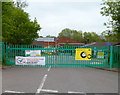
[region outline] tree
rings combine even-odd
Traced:
[[[51,38],[55,38],[55,36],[48,35],[45,37]]]
[[[120,1],[119,0],[115,0],[109,1],[111,0],[106,1],[108,0],[103,0],[103,4],[102,2],[103,7],[100,9],[102,10],[101,13],[104,17],[105,16],[109,17],[109,21],[106,23],[103,24],[106,25],[108,29],[105,33],[107,34],[111,34],[107,36],[110,37],[112,33],[112,36],[115,38],[114,41],[120,41],[119,36],[120,38]],[[112,30],[109,29],[113,28],[112,29]]]
[[[101,34],[101,36],[104,42],[113,42],[117,41],[116,34],[117,33],[111,33],[111,31],[109,30],[105,30],[107,31],[103,31]]]
[[[39,36],[39,38],[43,38],[43,36]]]
[[[2,34],[3,41],[10,43],[17,44],[31,44],[34,39],[39,37],[37,31],[41,29],[40,25],[37,22],[36,18],[35,17],[34,21],[31,21],[29,18],[29,17],[28,13],[24,12],[25,11],[19,8],[16,8],[14,3],[12,2],[2,2],[2,30],[3,28],[2,32],[3,36]]]
[[[85,44],[93,42],[99,42],[103,41],[101,37],[99,36],[101,35],[99,35],[94,32],[84,32],[83,34],[83,38],[84,40],[83,41]]]
[[[81,42],[83,41],[82,36],[82,31],[73,30],[66,28],[64,29],[60,32],[58,36],[61,37],[67,37],[74,40]]]
[[[100,36],[101,35],[96,34],[98,33],[93,32],[91,33],[92,35],[92,41],[95,42],[101,42],[102,40]]]
[[[91,34],[92,33],[88,32],[89,33],[85,32],[84,31],[83,36],[84,41],[82,41],[86,44],[92,42],[90,41],[92,37],[91,38]]]
[[[28,5],[25,0],[24,1],[22,0],[16,0],[14,5],[15,5],[16,8],[18,8],[22,9],[28,6]]]
[[[73,30],[66,28],[67,29],[63,29],[61,33],[59,33],[59,37],[67,37],[74,40],[85,43],[85,44],[93,42],[99,42],[103,41],[103,40],[100,35],[99,35],[94,32],[86,32],[82,33],[82,31]]]

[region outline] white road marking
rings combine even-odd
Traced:
[[[78,92],[72,91],[68,91],[68,93],[75,93],[86,94],[83,92]]]
[[[22,92],[14,91],[6,90],[3,92],[8,93],[24,93],[26,92]]]
[[[48,69],[49,72],[51,68],[51,65]]]
[[[44,85],[44,83],[47,77],[47,74],[45,74],[43,78],[39,87],[37,90],[36,94],[40,93],[42,89],[42,88]]]
[[[45,89],[41,89],[41,91],[48,92],[57,93],[59,91],[55,90]]]

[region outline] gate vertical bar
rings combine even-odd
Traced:
[[[0,42],[0,55],[1,53],[0,58],[0,63],[1,65],[4,61],[4,56],[5,50],[3,49],[5,49],[4,45],[5,47],[4,42]]]
[[[4,57],[5,53],[5,43],[3,41],[1,45],[2,46],[1,51],[2,49],[2,59]]]
[[[8,45],[6,45],[5,49],[6,47],[6,65],[10,64],[9,63],[8,60],[9,62],[8,55]]]
[[[110,46],[110,68],[114,67],[113,66],[113,46]]]

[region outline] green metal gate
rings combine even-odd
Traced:
[[[120,46],[111,46],[111,51],[110,60],[111,68],[120,68]]]
[[[15,65],[15,57],[18,56],[25,56],[25,50],[40,50],[41,52],[41,56],[45,57],[45,65],[37,65],[37,67],[49,67],[47,66],[56,67],[89,67],[93,66],[102,68],[109,68],[110,66],[110,59],[109,61],[110,54],[110,50],[109,46],[59,46],[50,48],[46,48],[42,46],[34,45],[6,45],[6,64],[9,65]],[[92,49],[92,53],[91,60],[75,60],[76,50],[76,48],[90,48]],[[98,52],[101,52],[105,55],[101,57],[98,56]]]

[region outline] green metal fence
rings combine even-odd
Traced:
[[[0,65],[2,62],[2,53],[3,55],[2,50],[2,42],[0,42]]]
[[[3,63],[5,63],[5,46],[4,42],[1,41],[0,44],[0,61],[1,65]]]
[[[15,57],[18,56],[25,56],[25,50],[40,50],[41,52],[41,56],[44,57],[45,57],[45,65],[37,65],[37,67],[49,67],[47,66],[56,67],[92,67],[109,68],[114,66],[110,64],[113,64],[113,62],[117,62],[113,60],[111,63],[110,56],[114,56],[115,53],[112,55],[110,55],[110,50],[111,50],[109,46],[60,46],[48,48],[43,47],[45,46],[33,45],[6,45],[5,48],[6,53],[5,51],[6,59],[6,64],[9,65],[15,65]],[[76,54],[76,49],[78,48],[90,48],[92,49],[92,53],[91,60],[75,60]],[[101,57],[97,55],[101,52],[105,55],[101,55],[103,56]],[[116,52],[117,51],[112,51],[115,52]],[[114,48],[116,48],[115,46]]]
[[[71,46],[65,45],[67,46],[61,46],[45,48],[44,46],[34,45],[5,45],[3,41],[0,45],[2,45],[2,53],[1,58],[2,56],[3,63],[6,63],[6,65],[16,65],[16,64],[15,60],[16,56],[21,56],[25,57],[25,51],[28,50],[40,50],[41,52],[41,57],[45,57],[45,65],[33,65],[31,66],[44,67],[49,67],[47,66],[56,67],[92,67],[109,68],[116,68],[120,67],[120,46]],[[81,48],[85,49],[86,48],[90,48],[92,51],[91,56],[91,60],[76,60],[76,50],[77,48]],[[23,65],[21,66],[25,66],[27,65]],[[28,65],[26,66],[30,66],[32,65]]]
[[[111,46],[111,55],[110,60],[111,64],[111,68],[120,68],[120,46]]]

